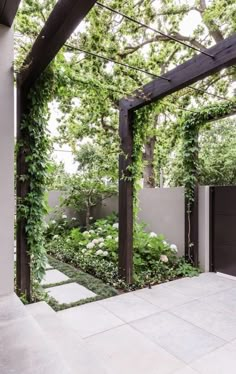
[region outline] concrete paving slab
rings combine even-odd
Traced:
[[[167,310],[176,306],[184,304],[195,299],[191,294],[189,295],[184,295],[184,294],[173,289],[171,287],[167,289],[164,285],[158,285],[151,288],[152,289],[147,288],[139,290],[134,292],[135,295],[147,301],[163,310]]]
[[[126,322],[130,322],[135,320],[149,316],[160,311],[160,309],[156,306],[138,297],[133,293],[125,294],[106,299],[101,301],[100,304],[101,305],[110,311],[122,320]]]
[[[60,304],[67,304],[94,297],[96,297],[95,293],[80,285],[76,283],[71,283],[67,284],[54,287],[48,288],[46,288],[46,292],[52,297]]]
[[[225,341],[183,320],[167,312],[163,312],[132,323],[131,325],[147,337],[161,346],[167,351],[183,361],[187,364],[225,344]]]
[[[231,351],[225,347],[223,347],[205,356],[194,362],[190,365],[193,369],[197,370],[198,373],[203,374],[228,374],[235,373],[236,361],[236,353],[235,351]]]
[[[61,311],[57,313],[63,321],[67,323],[82,337],[87,337],[113,328],[122,325],[124,322],[97,303],[91,303],[68,309]]]
[[[226,311],[219,309],[213,304],[208,304],[200,300],[197,300],[184,305],[180,307],[174,308],[170,311],[177,316],[217,336],[227,341],[230,341],[236,338],[236,315],[232,313],[227,313]]]
[[[185,365],[179,360],[159,346],[151,341],[128,325],[125,325],[120,327],[95,335],[86,339],[90,344],[96,354],[104,361],[107,373],[118,374],[124,373],[135,374],[169,374]]]
[[[41,283],[43,285],[55,284],[69,280],[69,276],[68,278],[66,275],[59,271],[55,269],[54,270],[50,270],[46,271],[45,275]]]

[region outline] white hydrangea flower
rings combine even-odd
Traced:
[[[116,241],[118,244],[118,240],[119,240],[117,236],[115,239],[115,243]]]
[[[103,254],[104,257],[108,256],[108,251],[104,251]]]
[[[72,221],[76,221],[78,219],[76,217],[72,217],[71,219]]]
[[[107,240],[111,240],[112,238],[111,234],[110,236],[109,234],[106,238]]]
[[[151,237],[157,237],[157,234],[153,232],[152,232],[148,235]]]
[[[89,217],[89,220],[92,220],[93,218],[94,217]]]
[[[67,219],[67,215],[63,214],[62,217],[63,219]]]
[[[91,234],[87,231],[84,231],[83,234],[85,236],[89,236]]]
[[[118,223],[114,223],[112,227],[116,229],[120,228],[119,227],[119,224]]]
[[[163,244],[166,245],[168,245],[168,243],[164,240],[163,239]]]
[[[88,248],[86,249],[90,249],[94,248],[95,244],[93,242],[89,242],[91,243],[88,243],[86,247]]]
[[[99,245],[99,249],[100,248],[104,247],[104,243],[102,241]]]
[[[99,243],[100,242],[99,239],[93,239],[92,243],[96,244],[95,245]]]
[[[97,240],[101,243],[104,242],[104,239],[102,237]]]
[[[51,224],[56,224],[56,222],[57,221],[53,220],[52,219]]]
[[[168,261],[168,257],[166,255],[162,255],[161,254],[160,259],[162,262],[167,263]]]
[[[171,243],[170,248],[172,251],[177,253],[178,251],[178,249],[176,245],[175,244],[172,244]]]
[[[56,239],[59,238],[59,235],[54,235],[53,238],[54,241]]]
[[[101,229],[100,227],[96,230],[101,231],[102,231],[102,227]]]
[[[82,251],[83,255],[87,250],[87,248],[83,248]]]
[[[94,230],[90,230],[89,232],[90,234],[94,234],[96,232]]]
[[[99,255],[103,255],[103,251],[101,249],[97,251],[96,250],[96,255],[99,256]]]

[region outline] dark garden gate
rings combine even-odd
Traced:
[[[236,186],[219,186],[215,187],[210,187],[210,241],[211,263],[211,270],[214,271],[236,276]]]

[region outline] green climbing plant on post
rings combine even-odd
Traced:
[[[198,154],[199,150],[198,139],[199,129],[205,124],[210,121],[217,120],[236,112],[236,100],[233,100],[218,104],[216,104],[202,108],[198,111],[185,114],[183,118],[181,118],[180,123],[182,128],[183,150],[183,160],[184,178],[185,194],[187,206],[188,228],[188,257],[191,262],[193,260],[191,252],[191,248],[195,245],[191,241],[191,233],[190,216],[192,212],[192,209],[195,198],[195,189],[198,183]]]
[[[45,189],[47,178],[49,152],[51,148],[51,144],[47,128],[47,124],[49,117],[49,113],[48,104],[51,100],[53,95],[54,79],[53,69],[51,64],[41,75],[29,92],[27,99],[27,110],[23,117],[20,125],[21,137],[17,145],[18,151],[25,155],[25,171],[24,175],[18,175],[19,182],[28,186],[26,195],[18,201],[18,211],[17,218],[18,222],[22,220],[24,223],[24,229],[27,241],[27,249],[31,259],[31,272],[33,281],[40,281],[45,273],[46,263],[46,254],[44,242],[44,216],[47,211],[45,200]]]

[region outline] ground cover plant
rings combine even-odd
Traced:
[[[106,218],[98,220],[90,225],[90,230],[84,230],[74,225],[75,219],[69,220],[64,215],[58,222],[55,220],[49,223],[46,234],[47,240],[47,250],[50,255],[61,261],[72,265],[102,280],[106,283],[118,289],[130,290],[175,279],[179,277],[197,275],[199,271],[182,258],[178,256],[178,250],[177,246],[166,242],[164,237],[153,232],[149,233],[144,230],[146,228],[141,224],[136,224],[134,232],[134,277],[132,286],[127,284],[118,276],[118,225],[116,215],[112,215]]]

